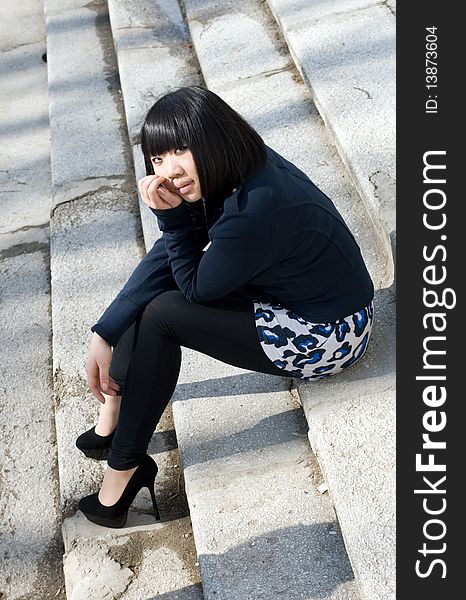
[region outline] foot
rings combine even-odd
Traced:
[[[109,435],[115,431],[117,424],[120,410],[121,400],[121,396],[110,396],[104,393],[105,400],[105,404],[101,404],[98,423],[95,427],[95,432],[96,434],[104,437]]]
[[[101,489],[98,495],[99,502],[105,506],[113,506],[120,498],[128,482],[135,471],[136,471],[137,467],[127,470],[121,471],[112,469],[109,465],[107,467]]]

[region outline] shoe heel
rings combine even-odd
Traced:
[[[154,484],[150,485],[152,486],[147,486],[151,495],[152,502],[153,506],[154,514],[157,521],[160,521],[160,515],[156,501],[154,489]]]

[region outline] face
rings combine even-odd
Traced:
[[[152,156],[151,159],[155,175],[164,177],[170,181],[172,185],[165,185],[170,189],[176,188],[175,191],[187,201],[192,202],[196,201],[202,198],[202,194],[197,171],[193,156],[187,146],[182,146],[159,156]]]

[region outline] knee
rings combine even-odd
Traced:
[[[162,313],[167,310],[173,310],[174,307],[183,301],[184,297],[181,291],[177,290],[170,290],[160,294],[156,297],[150,302],[146,305],[145,310],[149,313]]]
[[[163,330],[166,330],[167,326],[169,327],[171,319],[178,311],[180,305],[187,302],[180,290],[170,290],[159,295],[145,306],[141,319],[141,327],[144,327],[149,321],[151,327],[157,326]]]

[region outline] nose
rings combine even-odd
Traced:
[[[166,158],[165,162],[166,170],[165,177],[169,179],[173,179],[179,177],[183,174],[183,169],[180,163],[177,155],[169,153]]]

